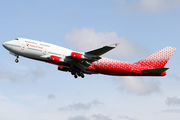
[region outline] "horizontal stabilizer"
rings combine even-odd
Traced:
[[[161,73],[162,73],[169,69],[170,68],[155,68],[153,69],[141,70],[142,72],[151,73],[158,73],[156,74]]]

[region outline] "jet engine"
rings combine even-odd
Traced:
[[[63,62],[64,61],[61,57],[57,56],[51,55],[50,60],[54,62]]]
[[[75,52],[72,52],[71,55],[72,60],[73,59],[80,60],[85,59],[85,56],[83,54]]]
[[[58,70],[67,72],[67,71],[70,69],[62,66],[58,66]]]

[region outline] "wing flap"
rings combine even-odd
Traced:
[[[170,68],[155,68],[153,69],[141,70],[142,72],[151,73],[158,73],[156,74],[162,73],[169,69]]]
[[[83,70],[87,69],[90,65],[91,64],[89,64],[85,61],[81,62],[76,62],[75,65],[79,68]]]

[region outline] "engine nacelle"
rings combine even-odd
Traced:
[[[71,58],[73,59],[80,60],[85,59],[84,55],[80,53],[74,52],[71,53]]]
[[[65,67],[61,66],[58,66],[58,70],[67,72],[69,69]]]
[[[63,62],[64,61],[61,57],[57,56],[51,55],[50,60],[54,62]]]

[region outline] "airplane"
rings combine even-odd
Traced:
[[[118,76],[165,76],[166,74],[166,70],[170,68],[168,68],[164,67],[170,58],[173,54],[175,52],[176,48],[170,47],[166,47],[159,51],[137,62],[131,63],[119,61],[101,57],[101,55],[102,55],[111,50],[115,48],[120,44],[118,43],[117,43],[107,46],[102,47],[98,49],[93,50],[86,52],[78,52],[59,46],[43,42],[33,40],[24,38],[16,38],[16,39],[3,43],[3,47],[7,49],[12,55],[16,56],[15,62],[17,63],[20,61],[18,60],[19,56],[21,56],[32,59],[42,61],[49,63],[54,64],[58,66],[58,70],[62,71],[69,72],[74,76],[74,78],[80,77],[85,78],[84,74],[100,74]]]

